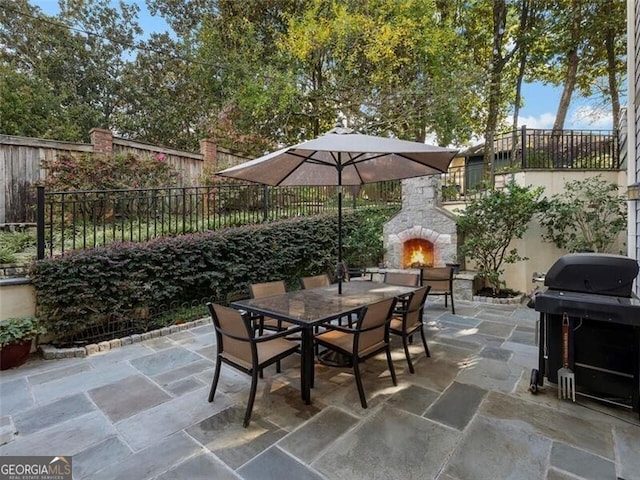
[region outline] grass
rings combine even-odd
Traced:
[[[21,264],[28,263],[36,258],[36,236],[34,230],[31,229],[23,231],[0,231],[0,264]]]

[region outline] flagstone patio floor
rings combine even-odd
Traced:
[[[416,374],[409,374],[400,342],[395,339],[393,355],[399,385],[391,384],[384,355],[365,361],[363,379],[370,408],[362,410],[351,370],[317,365],[311,406],[300,400],[298,356],[288,357],[280,374],[271,366],[259,384],[251,425],[245,430],[241,425],[249,389],[249,377],[224,366],[214,403],[206,402],[215,359],[215,338],[211,324],[85,357],[46,361],[35,356],[19,368],[1,372],[0,386],[0,455],[47,455],[72,456],[74,479],[168,480],[173,479],[367,479],[476,479],[640,479],[640,423],[637,413],[579,397],[576,403],[558,399],[556,387],[547,383],[537,396],[528,392],[531,369],[537,365],[536,312],[524,306],[456,302],[457,315],[452,315],[440,300],[428,301],[426,309],[427,337],[432,356],[427,358],[419,341],[410,346]]]

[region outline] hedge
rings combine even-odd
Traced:
[[[232,295],[245,295],[251,283],[284,279],[290,288],[297,288],[300,276],[334,272],[336,259],[337,222],[335,215],[322,215],[201,233],[155,239],[144,243],[121,243],[42,260],[33,265],[30,274],[36,293],[37,315],[54,335],[67,338],[111,319],[128,319],[161,305],[196,303],[204,298],[223,303]],[[343,217],[343,236],[357,235],[365,218],[388,217],[388,210],[374,209],[345,213]]]

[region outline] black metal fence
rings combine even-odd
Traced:
[[[96,247],[114,242],[142,242],[156,237],[178,235],[306,215],[312,215],[337,209],[337,187],[320,186],[302,187],[271,187],[252,184],[221,184],[208,187],[183,187],[177,188],[46,192],[42,186],[37,189],[37,259],[63,254],[69,251]],[[358,208],[378,205],[401,204],[401,188],[399,180],[356,187],[343,187],[343,208]]]
[[[554,170],[570,169],[575,170],[617,170],[621,168],[621,159],[618,132],[614,130],[564,130],[530,129],[524,127],[496,136],[493,147],[493,164],[485,164],[483,157],[483,146],[473,147],[462,153],[465,158],[464,165],[452,166],[442,179],[444,200],[455,200],[477,189],[485,181],[495,183],[495,176],[508,172],[545,169]]]
[[[123,316],[113,314],[94,322],[86,322],[79,331],[72,331],[57,335],[53,343],[58,347],[62,348],[83,346],[89,344],[137,334],[141,334],[166,327],[182,324],[207,317],[208,313],[206,302],[218,302],[222,300],[212,296],[186,302],[172,302],[168,304],[162,304],[146,309],[139,309]]]

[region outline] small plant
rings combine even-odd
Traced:
[[[539,221],[545,230],[543,239],[553,243],[559,248],[574,252],[584,250],[599,252],[612,253],[619,235],[626,230],[627,222],[627,209],[625,197],[620,194],[617,184],[605,181],[601,174],[581,180],[576,180],[564,183],[564,193],[555,195],[546,200],[544,212]]]
[[[0,264],[9,264],[16,263],[17,261],[17,255],[7,247],[1,247],[0,245]]]
[[[0,264],[17,263],[27,255],[31,250],[35,250],[35,234],[29,231],[17,231],[15,232],[0,232]]]
[[[522,238],[528,227],[529,223],[540,208],[540,197],[543,192],[542,187],[521,186],[513,182],[508,182],[504,189],[499,190],[490,188],[468,202],[465,210],[458,213],[458,227],[465,239],[460,251],[465,258],[475,262],[479,271],[479,277],[485,279],[494,296],[499,296],[506,286],[501,277],[504,272],[504,264],[511,264],[528,258],[520,256],[516,248],[509,249],[512,240]]]
[[[45,334],[46,330],[35,317],[25,317],[21,318],[12,318],[0,322],[0,346],[2,347],[31,340],[41,334]]]

